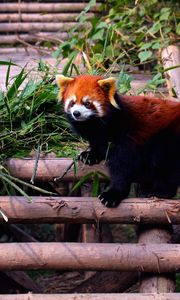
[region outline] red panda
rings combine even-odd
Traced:
[[[175,101],[165,100],[157,98],[152,98],[148,96],[136,96],[120,95],[117,91],[114,77],[105,79],[101,76],[81,75],[74,78],[66,77],[62,75],[57,75],[57,82],[60,88],[59,95],[59,100],[63,102],[65,112],[69,121],[79,135],[89,141],[90,146],[90,150],[81,153],[80,159],[90,165],[98,163],[106,157],[111,179],[111,184],[108,190],[104,191],[99,197],[102,203],[108,207],[114,207],[118,205],[120,201],[128,196],[131,184],[136,181],[140,186],[141,195],[148,197],[153,196],[167,198],[175,196],[180,180],[180,103]]]

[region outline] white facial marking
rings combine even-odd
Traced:
[[[102,117],[104,114],[101,103],[95,100],[91,100],[90,98],[91,97],[87,95],[83,97],[82,102],[85,103],[87,101],[93,104],[97,111],[99,116]]]
[[[76,104],[74,106],[69,109],[69,110],[71,114],[74,119],[75,120],[79,121],[83,121],[87,119],[95,113],[90,109],[87,109],[84,105]],[[76,117],[73,113],[76,111],[78,111],[80,114],[80,116]]]
[[[73,101],[75,104],[76,100],[76,96],[74,95],[71,96],[65,100],[64,109],[65,112],[67,113],[70,102]]]
[[[102,117],[104,114],[103,109],[101,103],[97,101],[93,101],[93,105],[94,105],[100,117]]]
[[[91,102],[92,104],[92,100],[90,100],[90,96],[87,95],[82,98],[82,102],[85,103],[87,101]]]

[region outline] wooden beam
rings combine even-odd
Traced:
[[[56,159],[52,158],[48,158],[44,159],[40,159],[38,162],[38,166],[35,180],[40,181],[53,181],[57,177],[61,177],[68,168],[72,163],[72,159],[66,158],[60,158]],[[6,164],[8,169],[12,176],[17,177],[21,179],[30,180],[32,176],[34,168],[35,160],[31,158],[25,159],[15,159],[13,158],[8,160]],[[78,162],[78,169],[75,175],[73,165],[71,168],[63,178],[63,180],[72,181],[75,179],[79,179],[83,176],[90,172],[99,170],[100,171],[107,174],[107,171],[104,164],[96,165],[92,166],[88,166]]]
[[[1,23],[0,30],[0,32],[37,32],[42,31],[65,32],[69,30],[74,26],[76,25],[76,22],[65,22],[67,23],[60,22],[62,23],[58,22],[54,23],[55,22],[44,23],[38,22],[28,23],[24,23],[18,22],[20,23]]]
[[[47,196],[41,197],[38,196],[32,197],[32,203],[29,203],[26,198],[19,196],[0,196],[0,209],[7,217],[9,223],[47,223],[45,222],[54,223],[81,223],[83,224],[101,222],[101,223],[122,224],[180,224],[180,201],[176,200],[164,200],[160,199],[154,200],[146,198],[142,199],[138,198],[132,198],[123,200],[117,208],[108,208],[101,204],[100,199],[93,197],[51,197]],[[0,223],[5,223],[4,219],[0,216]]]
[[[50,12],[80,12],[85,8],[87,4],[85,3],[1,3],[0,8],[0,12],[41,12],[45,13]],[[96,4],[91,10],[92,11],[98,11],[100,4]]]
[[[3,300],[60,300],[58,299],[65,300],[179,300],[180,298],[178,297],[180,297],[179,293],[167,293],[163,294],[149,293],[140,294],[136,293],[129,293],[117,294],[119,293],[113,294],[61,294],[37,294],[27,293],[29,294],[8,295],[0,295],[0,299]]]
[[[19,14],[15,13],[14,14],[10,13],[1,13],[0,16],[0,22],[21,22],[19,21],[28,22],[59,22],[70,22],[75,21],[79,13],[75,13],[71,12],[73,13],[49,13],[45,14],[41,13],[23,13]],[[93,13],[87,13],[86,17],[92,17],[93,15]]]
[[[161,273],[164,272],[180,272],[180,244],[133,244],[89,243],[46,243],[0,243],[0,270],[30,270],[34,269],[51,270],[64,270],[68,271],[73,270],[87,270],[91,271],[98,270],[110,270],[134,272],[134,271],[153,272]]]
[[[170,293],[175,291],[175,274],[173,273],[146,273],[142,272],[141,275],[141,280],[139,290],[139,292],[144,293]],[[145,226],[141,226],[139,232],[139,237],[138,242],[141,244],[154,244],[169,243],[171,242],[172,230],[171,226],[161,226],[157,227],[146,225]]]

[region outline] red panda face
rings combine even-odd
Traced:
[[[75,78],[69,78],[62,75],[57,75],[57,80],[59,87],[60,85],[59,100],[63,101],[64,105],[64,109],[65,113],[69,114],[75,121],[84,121],[94,116],[98,117],[102,117],[106,115],[110,102],[112,105],[112,97],[115,103],[115,101],[113,97],[115,92],[115,80],[112,78],[104,79],[100,76],[82,75]]]

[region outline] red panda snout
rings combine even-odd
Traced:
[[[69,112],[68,112],[74,120],[79,121],[84,121],[88,119],[92,116],[95,115],[95,111],[93,109],[87,108],[83,105],[79,104],[75,104],[69,108]]]

